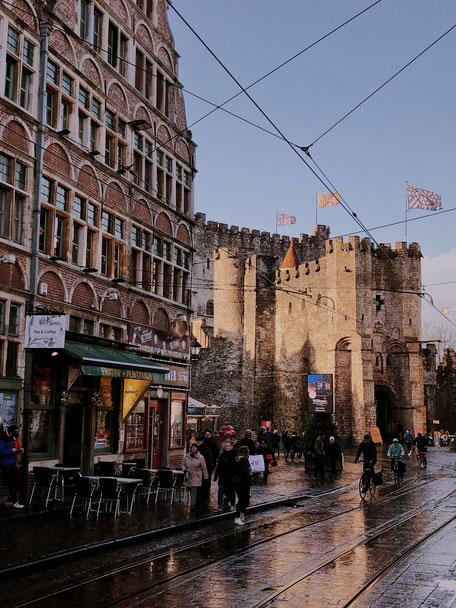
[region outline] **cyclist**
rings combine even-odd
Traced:
[[[418,451],[421,457],[421,459],[424,465],[428,464],[427,463],[427,442],[425,437],[419,432],[416,437],[416,448]]]
[[[393,470],[394,460],[396,460],[398,464],[398,468],[401,479],[403,480],[404,474],[404,466],[402,462],[402,458],[405,454],[404,448],[399,442],[397,438],[394,438],[392,443],[389,447],[387,454],[391,459],[391,470]]]
[[[372,479],[374,475],[374,466],[377,461],[377,449],[375,444],[369,434],[365,434],[362,442],[360,443],[354,462],[357,463],[362,453],[364,461],[366,472]]]

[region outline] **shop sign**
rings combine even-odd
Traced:
[[[187,360],[190,358],[190,340],[188,336],[179,337],[165,330],[154,329],[137,324],[129,323],[129,342],[150,348],[150,352],[155,355],[164,356],[176,359]]]
[[[112,368],[99,366],[81,365],[81,375],[114,377],[118,378],[144,380],[162,382],[163,382],[165,377],[166,372],[151,372],[138,370],[134,370],[126,368]]]
[[[219,411],[220,407],[218,406],[206,406],[205,411],[205,415],[208,417],[218,417],[219,415]]]
[[[205,413],[205,407],[200,407],[188,406],[187,409],[187,415],[191,417],[203,417]]]
[[[309,374],[307,378],[308,398],[308,413],[334,413],[333,390],[333,374]]]
[[[166,367],[170,369],[169,370],[163,383],[168,386],[172,386],[186,388],[189,386],[189,368],[166,363]]]
[[[371,434],[372,440],[375,444],[381,444],[383,443],[380,430],[378,427],[373,427],[369,429]]]
[[[122,402],[122,419],[125,419],[141,398],[146,390],[149,388],[149,380],[127,379],[123,381]]]
[[[99,397],[100,401],[100,406],[102,407],[111,409],[113,407],[112,394],[112,378],[103,376],[100,379]]]
[[[24,348],[38,348],[42,349],[51,348],[53,349],[64,348],[65,344],[66,315],[26,315],[26,324]]]

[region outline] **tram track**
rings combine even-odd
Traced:
[[[115,568],[80,582],[62,588],[25,602],[16,604],[16,608],[38,605],[42,602],[48,602],[55,598],[101,581],[106,581],[129,571],[131,572],[148,564],[173,557],[179,554],[191,553],[197,549],[201,551],[205,546],[210,547],[213,542],[235,537],[240,529],[234,529],[225,534],[213,536],[153,555],[149,554],[147,558]],[[128,600],[130,596],[135,597],[183,578],[189,577],[190,579],[203,568],[212,567],[246,551],[250,551],[272,541],[276,540],[304,529],[323,524],[361,508],[368,508],[369,503],[362,502],[350,508],[320,518],[316,520],[267,537],[233,550],[228,557],[224,556],[206,560],[201,564],[187,569],[136,590],[131,594],[104,604],[105,607],[117,605]],[[413,479],[411,485],[396,490],[383,497],[375,499],[371,502],[376,505],[387,503],[420,489],[434,480],[430,480],[418,485],[412,484],[417,479]],[[265,523],[254,524],[249,526],[250,531],[264,530],[266,526],[275,525],[276,521]],[[304,507],[309,499],[319,499],[330,496],[335,490],[317,495],[307,496],[305,504],[296,506]],[[288,519],[296,517],[296,513],[281,515],[276,519],[282,523]],[[357,482],[337,489],[347,493]],[[442,500],[441,496],[436,500]]]

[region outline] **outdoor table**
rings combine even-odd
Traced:
[[[138,485],[143,483],[142,479],[128,477],[106,476],[88,475],[87,478],[93,481],[98,483],[102,479],[108,479],[115,480],[123,489],[129,485]],[[123,513],[129,513],[128,506],[128,493],[124,493],[127,500],[127,511],[123,511]]]

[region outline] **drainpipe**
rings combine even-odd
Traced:
[[[28,306],[28,312],[33,313],[37,302],[39,265],[39,240],[41,201],[42,176],[44,153],[46,114],[46,80],[49,49],[49,37],[53,29],[49,23],[40,23],[39,27],[41,37],[39,75],[38,110],[38,123],[35,150],[34,183],[34,202],[32,220],[32,239],[30,273],[30,294]],[[21,501],[25,502],[27,491],[28,470],[30,459],[30,414],[32,407],[33,351],[29,349],[25,353],[24,394],[23,423],[23,444],[24,452],[22,460],[21,489]]]

